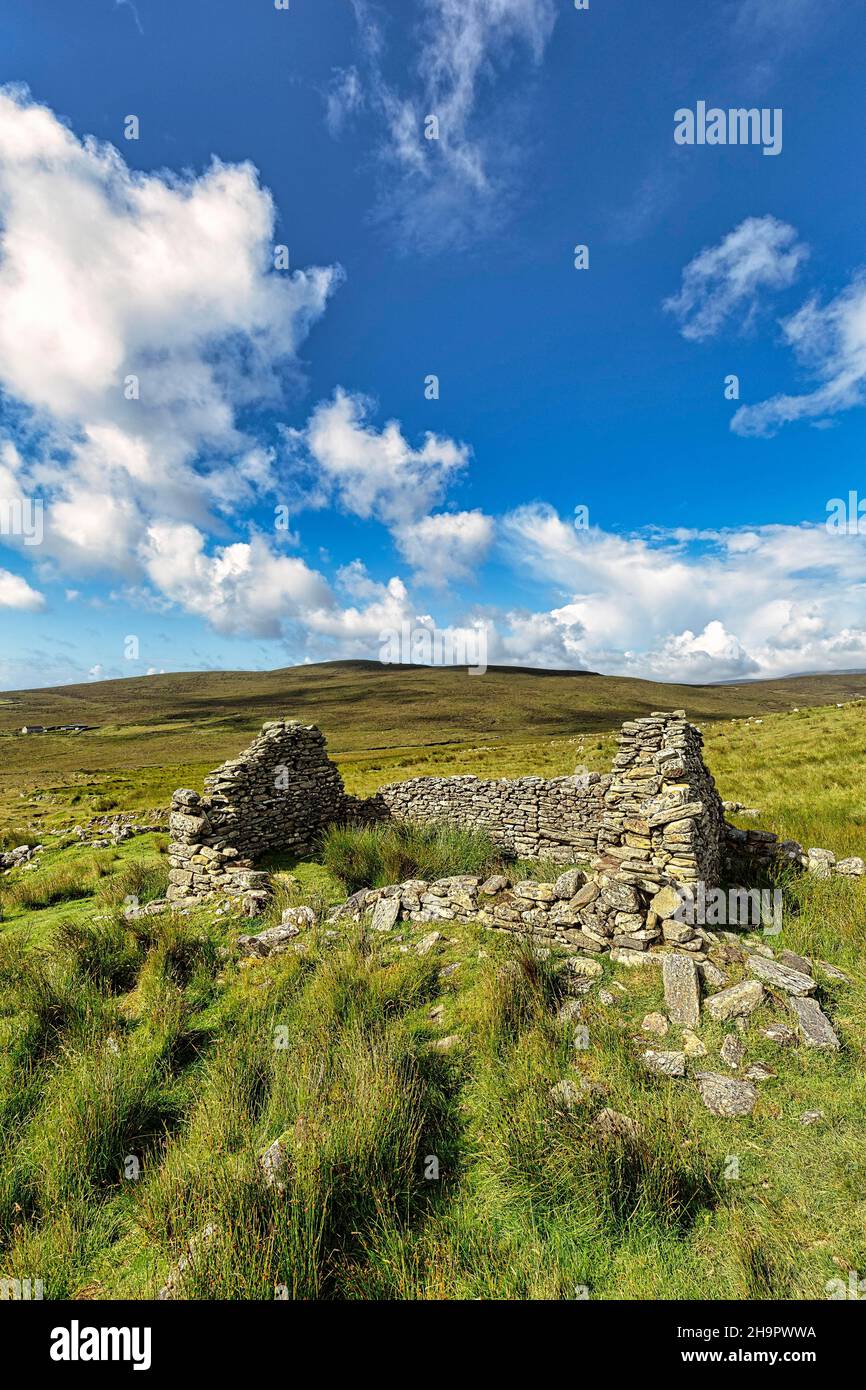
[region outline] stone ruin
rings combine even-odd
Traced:
[[[739,830],[726,824],[723,807],[702,755],[702,736],[681,711],[655,713],[623,724],[611,773],[552,778],[488,779],[421,777],[386,786],[367,800],[347,796],[339,771],[326,755],[324,737],[316,726],[289,721],[269,721],[249,747],[206,777],[203,796],[187,788],[174,792],[170,818],[169,901],[182,907],[216,895],[240,898],[251,916],[262,909],[269,893],[269,875],[255,866],[262,857],[279,850],[301,856],[312,853],[323,830],[331,824],[386,821],[445,821],[484,830],[507,857],[546,858],[562,864],[587,863],[595,875],[581,890],[590,897],[569,907],[576,920],[556,924],[605,939],[632,937],[629,945],[641,950],[659,933],[650,902],[671,885],[718,885],[734,867],[759,866],[781,851],[774,835],[757,830]],[[542,928],[540,904],[522,906],[524,928]]]
[[[324,828],[346,817],[348,801],[338,769],[326,756],[324,735],[317,728],[290,721],[270,721],[247,749],[206,776],[203,796],[187,788],[173,793],[169,827],[169,877],[168,900],[174,903],[192,902],[218,894],[245,898],[248,910],[263,905],[269,890],[269,874],[255,869],[255,861],[276,850],[301,856],[312,852]]]
[[[641,1045],[644,1068],[665,1077],[685,1077],[689,1061],[707,1056],[708,1048],[695,1031],[705,1016],[740,1030],[726,1035],[719,1057],[737,1075],[699,1070],[693,1077],[707,1109],[725,1118],[750,1114],[758,1099],[757,1084],[776,1076],[764,1061],[748,1062],[742,1036],[752,1015],[768,1001],[785,1000],[791,1020],[771,1018],[762,1035],[777,1044],[837,1052],[842,1044],[820,1002],[815,963],[786,949],[777,956],[765,941],[713,930],[681,914],[684,888],[701,892],[737,881],[755,882],[774,860],[796,863],[821,877],[866,874],[862,858],[836,862],[831,852],[779,841],[769,832],[731,827],[702,754],[702,736],[681,711],[655,713],[623,724],[610,774],[542,779],[412,778],[362,800],[347,795],[318,728],[287,721],[268,722],[247,750],[206,777],[203,797],[185,788],[174,793],[170,818],[170,907],[193,906],[216,895],[240,898],[250,917],[262,911],[269,894],[269,875],[254,864],[273,850],[309,855],[327,825],[384,821],[446,821],[484,830],[503,851],[505,870],[486,877],[468,874],[362,890],[329,912],[326,936],[342,921],[368,920],[370,931],[389,933],[405,921],[434,927],[417,941],[397,935],[398,950],[427,954],[443,939],[436,923],[471,922],[533,939],[535,951],[549,958],[553,944],[561,948],[555,965],[566,995],[557,1017],[568,1024],[580,1017],[580,998],[602,975],[604,958],[623,966],[655,965],[661,972],[666,1012],[646,1015],[641,1033],[663,1039],[672,1027],[683,1035],[676,1048]],[[295,939],[317,919],[310,905],[286,908],[279,924],[235,942],[246,963],[289,950],[308,950]],[[587,865],[564,868],[551,883],[508,873],[510,856]],[[570,1109],[581,1100],[578,1081],[566,1077],[550,1089],[559,1109]],[[816,962],[820,975],[844,982],[845,974],[827,962]],[[605,1109],[606,1122],[633,1128],[634,1120]],[[730,985],[727,965],[743,966],[745,978]],[[445,1051],[459,1040],[455,1035],[430,1044]],[[136,915],[164,909],[159,903],[135,910]],[[821,1112],[805,1112],[801,1123],[812,1123]]]

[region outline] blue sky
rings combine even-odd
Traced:
[[[732,0],[712,7],[561,0],[292,0],[286,12],[267,0],[88,0],[0,3],[0,595],[0,687],[9,688],[166,670],[278,666],[342,656],[378,657],[384,634],[404,627],[485,633],[489,662],[575,667],[693,681],[866,667],[866,536],[825,526],[830,499],[866,495],[863,456],[866,308],[864,281],[864,7],[835,0]],[[760,145],[677,145],[674,113],[697,106],[781,110],[782,150],[766,156]],[[42,509],[39,542],[19,521],[37,500]],[[589,246],[589,269],[575,270],[574,246]],[[728,376],[739,377],[739,399],[725,399]],[[279,245],[288,246],[289,270],[273,263]],[[589,527],[575,527],[575,507],[588,507]],[[439,120],[438,140],[424,138],[429,115]]]

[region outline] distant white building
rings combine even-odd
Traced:
[[[41,725],[32,725],[28,726],[23,726],[20,733],[27,735],[27,734],[42,733],[46,732],[46,727]]]

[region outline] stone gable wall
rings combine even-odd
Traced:
[[[273,851],[301,854],[311,853],[323,828],[343,818],[346,797],[340,773],[325,753],[325,740],[318,728],[289,721],[266,722],[260,735],[238,757],[228,760],[205,779],[204,796],[185,788],[174,793],[169,824],[170,849],[169,899],[199,898],[217,892],[232,894],[253,893],[266,889],[267,875],[253,872],[254,861]]]

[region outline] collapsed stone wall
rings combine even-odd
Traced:
[[[701,732],[687,722],[684,711],[660,712],[623,724],[611,775],[548,779],[537,778],[486,781],[472,777],[417,778],[383,787],[376,798],[388,816],[398,821],[450,821],[487,832],[505,851],[527,858],[547,857],[562,863],[603,858],[622,881],[640,886],[645,878],[655,883],[659,876],[716,886],[723,871],[724,815],[712,776],[703,762]]]
[[[325,738],[316,726],[303,726],[293,721],[271,721],[263,726],[261,734],[238,756],[225,762],[205,779],[204,797],[189,789],[180,789],[173,794],[169,828],[169,900],[207,897],[218,892],[233,895],[266,895],[269,875],[253,870],[256,859],[277,850],[302,855],[312,852],[323,828],[343,818],[346,799],[341,774],[325,754]]]
[[[220,894],[246,897],[252,910],[267,897],[268,875],[255,870],[255,862],[272,851],[311,854],[326,826],[345,821],[448,821],[487,832],[506,855],[589,863],[600,873],[604,900],[589,912],[588,925],[607,937],[614,928],[644,929],[647,900],[671,882],[719,884],[730,842],[721,803],[702,755],[702,736],[681,711],[660,712],[623,724],[611,773],[544,779],[417,778],[384,787],[372,798],[347,797],[339,771],[326,755],[324,737],[316,726],[271,720],[248,748],[206,777],[203,796],[187,788],[174,792],[170,821],[169,899],[175,903]],[[758,848],[765,855],[775,837],[762,837]]]

